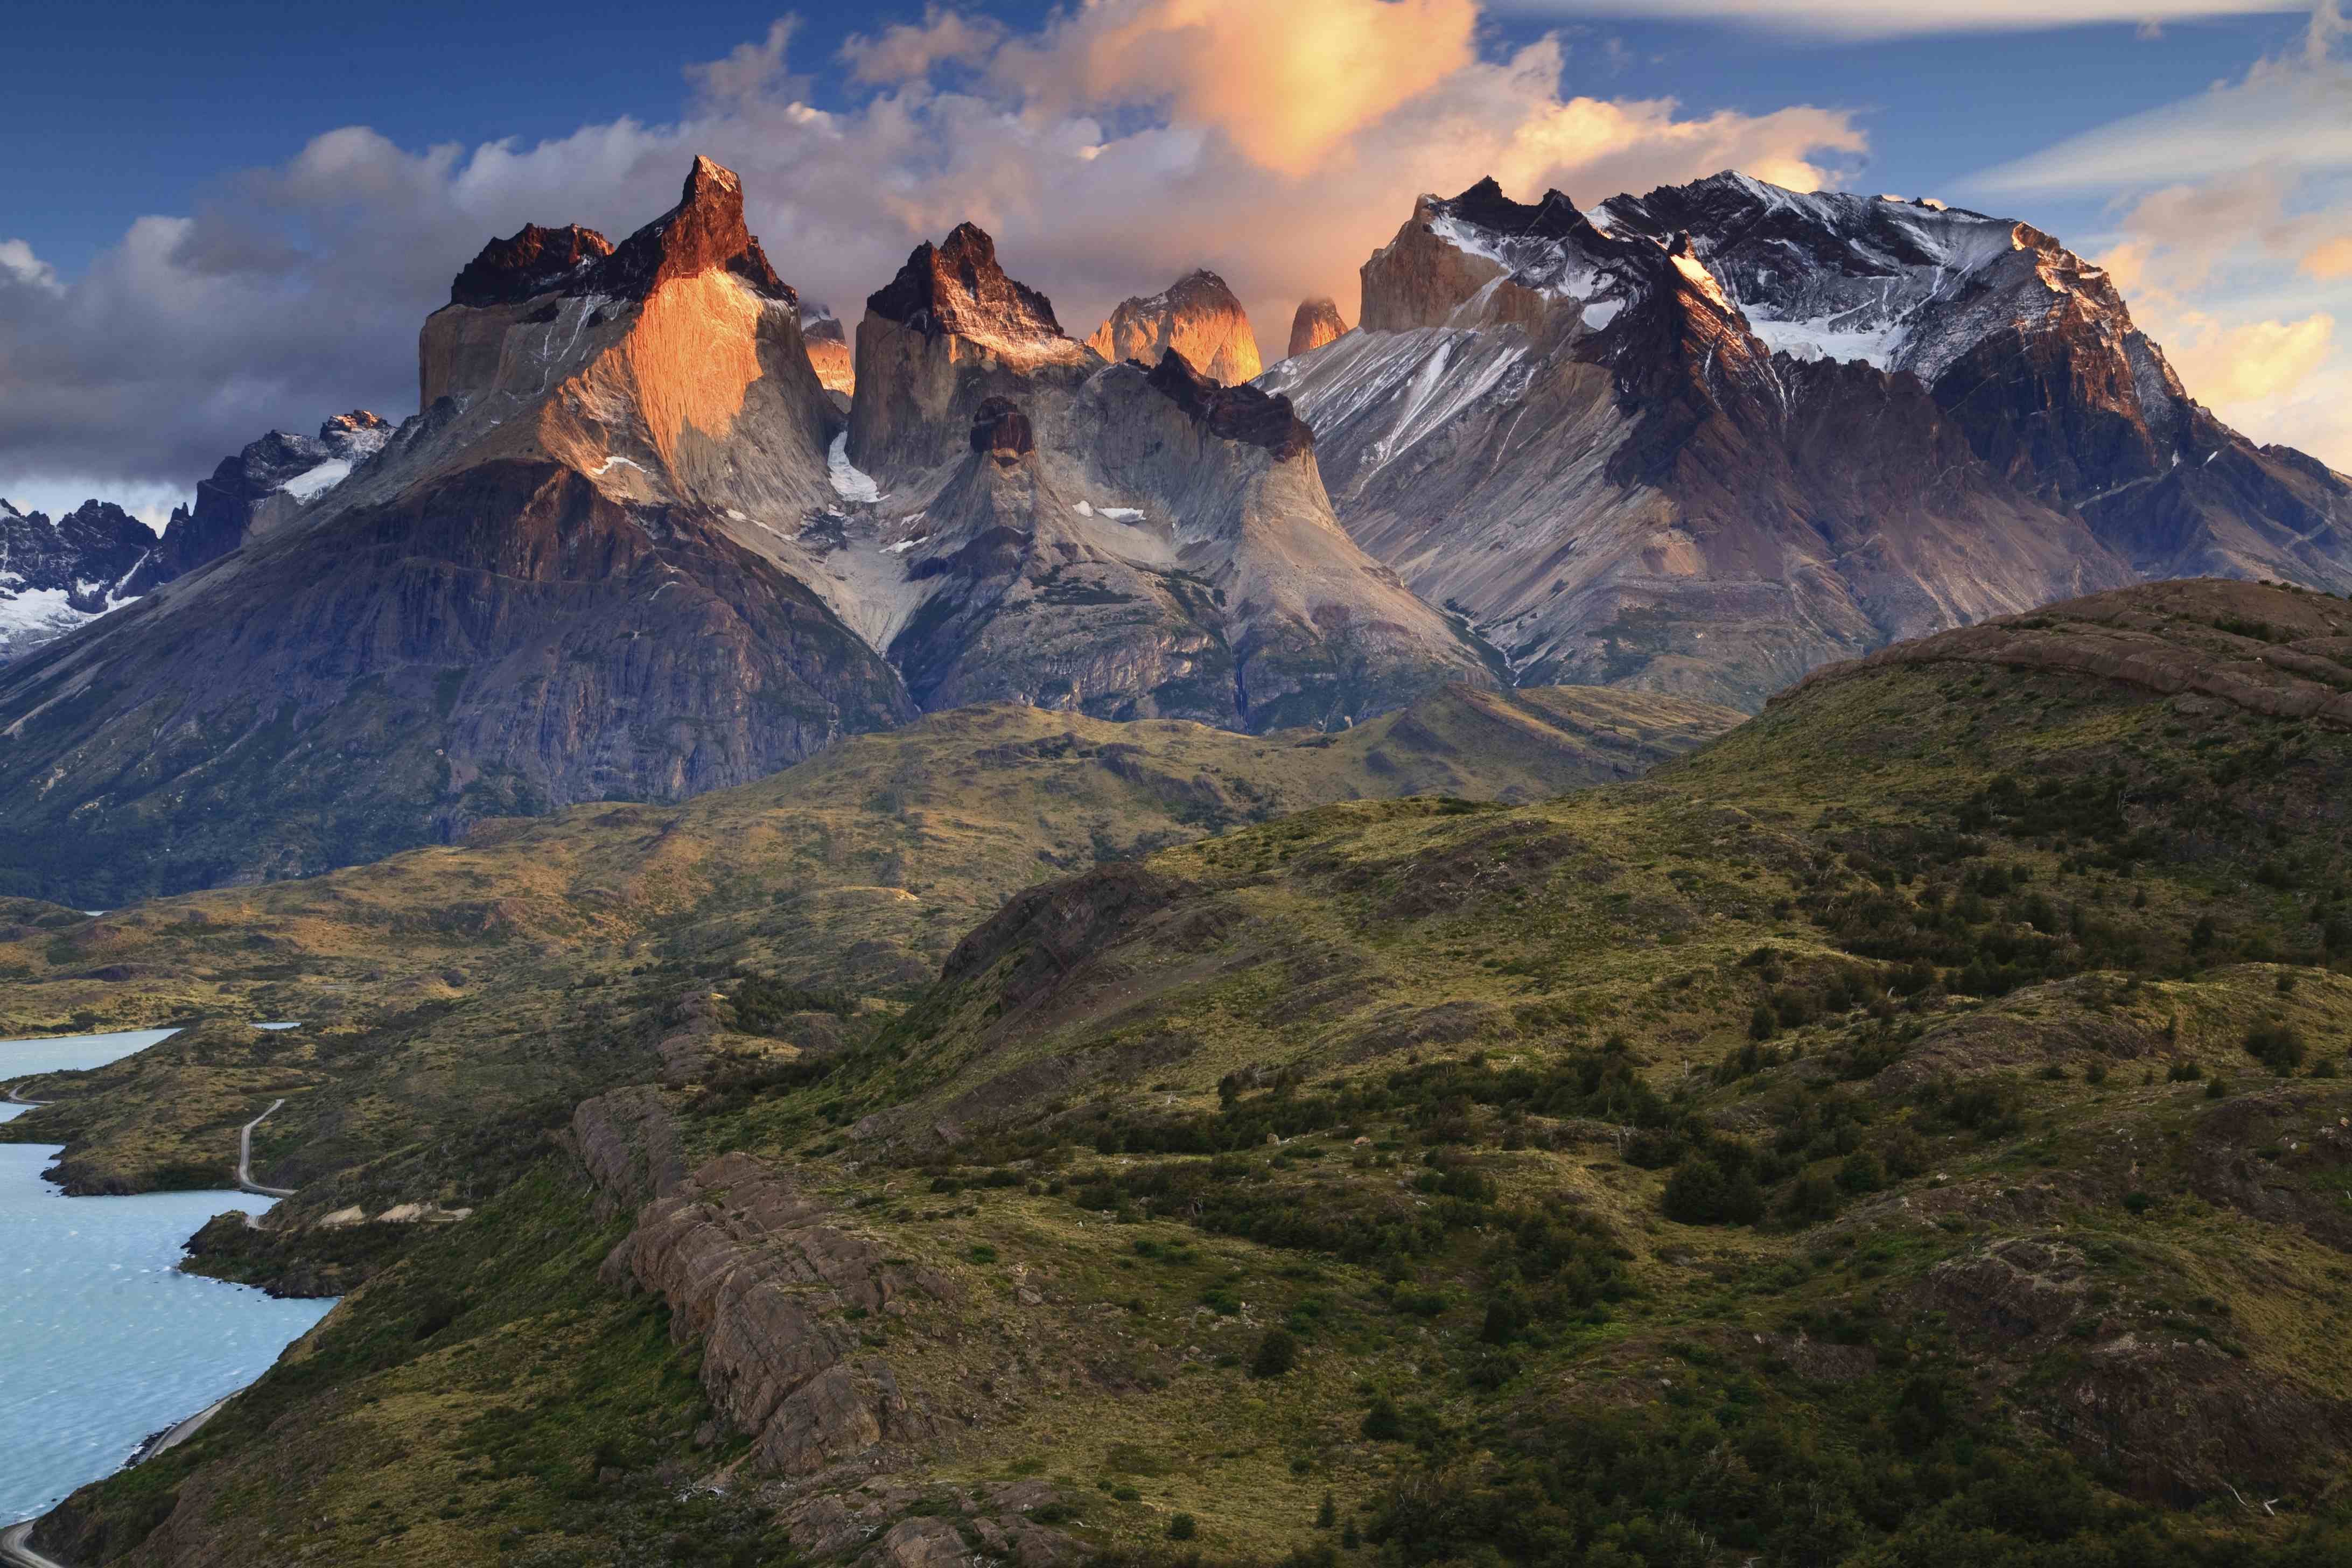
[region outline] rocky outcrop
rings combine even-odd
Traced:
[[[651,1086],[633,1086],[585,1100],[575,1108],[570,1130],[577,1155],[599,1190],[601,1215],[632,1211],[683,1183],[687,1173],[676,1119],[664,1103],[660,1090]]]
[[[159,560],[164,580],[184,575],[243,546],[248,540],[271,533],[336,487],[385,446],[394,429],[390,422],[367,410],[357,410],[325,420],[316,437],[273,430],[220,464],[212,476],[197,484],[194,508],[175,510],[164,532]]]
[[[583,279],[589,268],[613,254],[613,245],[601,234],[574,223],[554,230],[528,223],[516,236],[490,241],[457,275],[451,288],[451,302],[475,308],[517,303],[563,289]]]
[[[1151,367],[1171,352],[1180,353],[1199,372],[1220,384],[1231,385],[1254,379],[1263,369],[1259,349],[1242,303],[1220,277],[1204,269],[1195,269],[1156,296],[1130,298],[1121,302],[1088,340],[1088,347],[1113,363],[1131,359]]]
[[[1309,353],[1339,339],[1349,331],[1335,302],[1326,296],[1301,301],[1294,316],[1286,357],[1294,357]]]
[[[54,521],[42,511],[24,512],[0,499],[0,662],[27,652],[145,593],[161,578],[157,537],[152,529],[117,506],[93,500]]]
[[[1247,384],[1227,386],[1195,371],[1182,353],[1171,348],[1153,365],[1147,384],[1215,437],[1258,447],[1281,462],[1305,455],[1313,449],[1313,432],[1296,415],[1289,398]]]
[[[920,1391],[903,1390],[884,1358],[868,1352],[844,1312],[900,1321],[960,1300],[961,1289],[945,1276],[887,1258],[874,1243],[835,1224],[828,1204],[745,1154],[712,1160],[646,1205],[635,1227],[607,1259],[604,1279],[657,1293],[670,1305],[673,1340],[701,1345],[701,1382],[722,1419],[752,1439],[752,1463],[773,1473],[800,1478],[868,1458],[881,1447],[921,1442],[938,1434],[939,1424]]]

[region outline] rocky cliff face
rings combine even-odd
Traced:
[[[888,651],[926,709],[1009,699],[1111,718],[1178,717],[1248,729],[1344,722],[1390,709],[1447,679],[1493,679],[1455,631],[1351,543],[1328,512],[1307,431],[1285,399],[1249,386],[1220,387],[1167,346],[1151,365],[1113,363],[1061,333],[1048,301],[1004,275],[988,237],[967,224],[939,247],[919,247],[890,287],[876,294],[859,331],[858,392],[845,454],[876,499],[851,508],[839,569],[862,578],[863,629]]]
[[[1302,301],[1295,313],[1286,357],[1295,357],[1336,341],[1349,330],[1341,316],[1335,302],[1328,298],[1318,298]]]
[[[1426,597],[1461,611],[1506,654],[1517,679],[1625,682],[1751,706],[1813,667],[1909,637],[2157,574],[2202,571],[2340,582],[2352,556],[2331,530],[2341,478],[2221,437],[2136,333],[2105,278],[2028,227],[1922,205],[1849,196],[1801,197],[1736,175],[1580,210],[1559,192],[1522,205],[1487,181],[1453,199],[1423,198],[1394,240],[1364,265],[1364,328],[1276,367],[1261,384],[1291,395],[1310,426],[1349,531]],[[2205,462],[2251,500],[2227,500],[2177,458],[2139,457],[2158,432],[2201,431],[2215,443]]]
[[[317,440],[274,435],[222,467],[179,531],[201,555],[233,536],[227,554],[0,675],[0,773],[9,783],[9,877],[28,886],[112,888],[107,902],[149,891],[313,871],[455,833],[474,817],[607,797],[672,798],[772,773],[851,731],[898,723],[915,712],[896,673],[806,584],[795,533],[833,494],[824,456],[835,413],[803,347],[795,302],[745,232],[734,177],[703,160],[688,177],[679,206],[614,247],[585,230],[530,230],[491,246],[465,271],[420,341],[426,412],[389,434],[370,416],[331,421]]]
[[[1201,268],[1184,276],[1158,296],[1130,298],[1121,302],[1088,340],[1088,346],[1112,363],[1133,359],[1149,367],[1156,364],[1172,350],[1181,354],[1196,372],[1227,386],[1255,378],[1263,369],[1259,349],[1244,308],[1221,277]]]

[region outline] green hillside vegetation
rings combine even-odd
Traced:
[[[2137,588],[1926,640],[1818,677],[1750,723],[1644,779],[1522,805],[1438,798],[1341,800],[1078,869],[1012,897],[947,950],[935,984],[878,994],[851,969],[709,973],[689,1000],[646,995],[613,1053],[668,1067],[505,1149],[512,1174],[473,1219],[422,1237],[184,1449],[79,1493],[39,1538],[73,1563],[167,1563],[249,1556],[415,1564],[1017,1561],[1595,1564],[2312,1565],[2352,1557],[2352,1375],[2336,1352],[2352,1309],[2352,891],[2344,814],[2352,769],[2352,605],[2252,584]]]
[[[303,1187],[308,1206],[478,1201],[513,1173],[440,1149],[488,1125],[493,1151],[562,1121],[586,1092],[662,1074],[661,1040],[698,1054],[714,1042],[707,1016],[670,1023],[677,1003],[738,970],[886,1007],[930,980],[957,939],[1027,883],[1332,800],[1423,792],[1526,800],[1636,774],[1739,721],[1736,712],[1679,699],[1565,688],[1501,694],[1454,687],[1353,731],[1247,736],[1178,721],[1117,724],[1010,705],[951,710],[887,734],[860,737],[766,781],[671,807],[611,805],[483,825],[468,840],[320,877],[163,899],[97,918],[26,900],[0,906],[0,1038],[213,1019],[220,1025],[95,1075],[58,1075],[18,1088],[55,1105],[11,1123],[0,1137],[70,1144],[62,1174],[78,1192],[213,1184],[235,1153],[234,1129],[284,1093],[291,1101],[256,1134],[255,1172],[269,1184]],[[301,1020],[293,1037],[225,1026],[255,1020]]]

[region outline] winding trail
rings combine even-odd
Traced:
[[[239,1188],[244,1191],[281,1199],[294,1195],[293,1189],[278,1189],[260,1184],[253,1179],[250,1168],[250,1144],[254,1129],[286,1102],[282,1098],[274,1101],[268,1109],[241,1128],[239,1137],[240,1147],[236,1178]]]
[[[26,1521],[0,1531],[0,1561],[16,1568],[66,1568],[63,1564],[33,1552],[28,1543],[36,1521]]]
[[[0,1086],[0,1101],[27,1107],[37,1106],[47,1103],[20,1099],[15,1092],[15,1083]]]

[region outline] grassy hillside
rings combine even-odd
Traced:
[[[962,933],[1028,883],[1332,800],[1427,792],[1486,799],[1532,799],[1635,774],[1738,721],[1731,710],[1639,694],[1562,689],[1499,694],[1456,687],[1352,731],[1251,737],[1177,721],[1116,724],[1009,705],[957,710],[843,745],[761,783],[667,808],[614,804],[486,826],[465,845],[418,850],[330,876],[163,899],[97,918],[25,901],[0,907],[0,1037],[186,1021],[301,1020],[289,1039],[239,1030],[180,1040],[97,1076],[55,1075],[26,1092],[59,1103],[10,1125],[16,1141],[70,1142],[67,1173],[79,1191],[210,1184],[234,1152],[233,1128],[284,1092],[293,1099],[256,1137],[256,1172],[272,1184],[316,1187],[306,1198],[467,1203],[483,1194],[467,1160],[409,1159],[371,1171],[359,1191],[329,1190],[326,1177],[489,1123],[559,1125],[583,1093],[665,1071],[652,1047],[674,1037],[691,1056],[713,1032],[691,1002],[713,976],[746,969],[790,985],[882,1005],[928,982]],[[202,1092],[150,1092],[200,1049]]]
[[[1739,1564],[2315,1564],[2352,1555],[2352,1379],[2333,1350],[2352,1311],[2352,925],[2343,805],[2352,785],[2352,605],[2247,584],[2134,589],[1911,646],[1816,679],[1752,723],[1643,780],[1539,803],[1343,800],[1044,882],[987,915],[905,1006],[859,1008],[734,980],[664,1081],[598,1098],[562,1129],[515,1142],[520,1179],[377,1277],[196,1443],[79,1497],[42,1536],[72,1562],[212,1563],[255,1553],[396,1563],[1013,1560]]]

